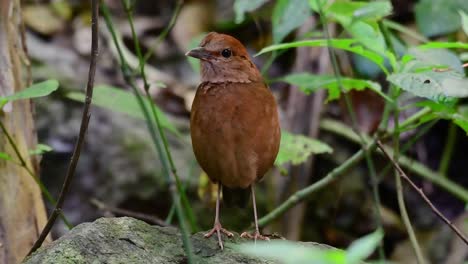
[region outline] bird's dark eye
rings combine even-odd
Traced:
[[[229,49],[224,49],[223,51],[222,49],[221,55],[226,58],[229,58],[231,55],[231,50]]]

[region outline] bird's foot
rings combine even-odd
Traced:
[[[268,237],[261,234],[260,233],[259,231],[256,231],[252,233],[244,232],[240,235],[240,237],[245,238],[254,239],[255,241],[258,240],[262,240],[269,241],[270,239]]]
[[[220,247],[223,251],[223,249],[224,248],[221,236],[221,233],[225,234],[226,236],[231,237],[235,235],[231,232],[223,228],[219,222],[217,223],[215,223],[214,226],[209,232],[204,235],[205,238],[208,238],[212,236],[215,232],[217,233],[218,241]]]

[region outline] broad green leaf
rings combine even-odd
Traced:
[[[418,103],[418,106],[428,107],[434,112],[423,120],[419,122],[421,123],[426,122],[438,118],[440,118],[452,121],[454,123],[464,130],[468,134],[468,105],[461,105],[457,107],[450,105],[443,104],[435,102],[425,101]]]
[[[43,144],[37,144],[35,149],[30,150],[29,153],[31,155],[41,155],[47,152],[49,152],[53,150],[53,148],[47,145]]]
[[[315,12],[319,13],[319,12],[321,9],[325,11],[327,10],[329,6],[326,6],[331,2],[327,0],[309,0],[309,5],[311,9]]]
[[[256,56],[272,51],[292,48],[308,46],[309,47],[325,47],[329,46],[334,48],[341,49],[357,54],[366,58],[377,64],[386,74],[388,71],[384,65],[385,60],[384,57],[373,51],[367,49],[363,46],[355,39],[318,39],[316,40],[306,40],[274,45],[269,46],[262,49]]]
[[[386,46],[385,41],[383,35],[377,26],[377,23],[373,22],[368,23],[361,21],[357,21],[348,25],[343,25],[348,32],[356,39],[368,49],[376,52],[380,54],[385,54]]]
[[[273,11],[272,23],[273,31],[273,43],[279,43],[291,32],[298,27],[303,24],[306,19],[311,15],[310,11],[309,6],[306,0],[277,0],[275,7]]]
[[[415,73],[401,73],[393,74],[387,77],[387,80],[400,87],[404,90],[418,96],[428,98],[435,101],[442,102],[448,102],[456,98],[468,97],[468,80],[458,73],[453,71],[425,71],[427,72]]]
[[[392,5],[390,1],[374,1],[372,2],[365,2],[365,5],[355,10],[354,9],[353,16],[354,18],[377,21],[391,14],[393,9]]]
[[[467,135],[468,135],[468,118],[464,116],[459,115],[456,115],[452,116],[452,121],[458,126],[464,130]]]
[[[327,10],[326,13],[327,16],[333,19],[335,19],[341,22],[347,21],[347,24],[351,22],[354,16],[354,12],[359,9],[364,7],[368,3],[361,1],[334,1]]]
[[[308,245],[301,244],[297,242],[285,241],[277,241],[263,242],[258,242],[244,243],[240,245],[233,245],[236,250],[242,253],[264,259],[275,260],[287,264],[304,264],[309,263],[332,264],[343,264],[346,260],[345,252],[339,249],[320,247],[315,247]]]
[[[382,230],[379,229],[374,232],[359,239],[353,242],[346,251],[346,263],[352,264],[355,263],[359,263],[369,257],[374,251],[383,239],[384,234]]]
[[[0,159],[7,160],[7,161],[12,159],[10,155],[4,152],[0,152]]]
[[[269,0],[236,0],[234,3],[235,18],[235,22],[238,24],[243,22],[245,17],[245,13],[254,11],[268,1]]]
[[[327,89],[329,93],[328,100],[333,100],[339,98],[340,92],[339,81],[335,76],[331,75],[314,75],[306,73],[300,73],[296,74],[290,74],[278,80],[280,80],[299,87],[303,91],[307,94],[309,94],[319,89]],[[393,101],[381,92],[381,87],[379,83],[367,80],[355,79],[343,77],[339,79],[345,91],[356,90],[362,90],[367,88],[371,89],[386,99],[391,102]]]
[[[372,2],[356,1],[335,1],[326,12],[329,17],[336,19],[342,23],[349,24],[356,20],[376,21],[381,19],[386,16],[390,15],[393,9],[390,1],[376,1]]]
[[[429,42],[418,46],[418,47],[422,49],[439,48],[443,48],[452,49],[450,48],[459,49],[468,49],[468,43],[458,42]]]
[[[312,154],[332,153],[332,148],[326,144],[320,141],[298,134],[292,134],[282,130],[280,148],[279,152],[275,161],[275,166],[280,166],[288,162],[292,162],[293,165],[297,165],[301,163],[306,161],[308,157]]]
[[[464,0],[420,0],[415,6],[415,13],[416,23],[420,31],[427,37],[442,35],[453,32],[460,28],[460,19],[457,10],[462,10],[468,13],[468,1]]]
[[[385,54],[385,43],[384,38],[376,22],[377,21],[390,14],[392,10],[392,4],[388,1],[362,2],[340,1],[334,1],[326,14],[333,19],[337,20],[351,35],[367,48],[381,54]]]
[[[454,70],[460,73],[465,73],[461,62],[457,55],[451,51],[446,49],[422,49],[413,47],[409,49],[408,53],[417,61],[411,64],[411,68],[405,67],[405,73],[413,70],[416,68],[426,68],[431,69],[436,67],[449,68]]]
[[[461,18],[461,22],[462,28],[466,35],[468,36],[468,15],[467,13],[460,10],[459,9],[459,13]]]
[[[36,83],[27,88],[20,91],[14,94],[4,97],[0,97],[0,109],[8,102],[23,99],[29,99],[46,96],[50,94],[54,91],[58,89],[59,85],[58,80],[49,80],[37,83]]]
[[[355,70],[361,75],[369,79],[375,79],[383,73],[382,69],[376,64],[370,60],[362,56],[356,54],[352,54],[352,59]],[[382,54],[386,58],[384,61],[384,67],[393,69],[393,73],[394,72],[398,71],[400,64],[397,60],[394,54],[387,48],[386,49],[386,44],[381,43],[378,36],[376,39],[377,47],[369,48],[372,51],[374,51],[378,54]],[[407,48],[401,41],[392,35],[390,37],[391,41],[395,50],[396,54],[402,54],[406,52]],[[369,38],[367,46],[373,44]],[[358,41],[363,42],[363,38]],[[378,34],[381,35],[380,31]],[[388,74],[388,72],[385,73]]]
[[[122,90],[122,89],[106,85],[97,85],[94,89],[92,104],[120,113],[123,113],[135,118],[144,119],[144,115],[138,103],[137,98],[133,93]],[[164,113],[156,105],[156,111],[163,127],[167,129],[174,134],[179,135],[178,131],[168,119]],[[84,94],[80,92],[74,92],[67,94],[67,97],[73,100],[84,102],[85,98]],[[151,113],[150,102],[145,97],[143,98],[146,109]]]

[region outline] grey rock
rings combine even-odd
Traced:
[[[187,263],[182,244],[181,236],[178,229],[173,227],[166,227],[152,226],[142,221],[127,217],[119,218],[101,218],[91,223],[84,223],[77,226],[68,233],[52,243],[42,247],[26,260],[25,264],[60,263],[86,264],[103,263],[113,264],[120,263],[165,263]],[[258,259],[243,255],[233,249],[233,245],[246,240],[240,238],[237,234],[232,238],[225,238],[225,249],[221,251],[214,236],[209,239],[204,238],[202,232],[192,235],[191,239],[194,249],[196,263],[232,263],[261,264],[278,263],[268,260]]]

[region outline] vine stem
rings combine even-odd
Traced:
[[[413,227],[406,208],[403,189],[401,179],[399,175],[399,172],[396,168],[394,173],[397,196],[397,200],[400,212],[402,219],[407,231],[410,241],[415,252],[416,258],[419,264],[425,264],[426,262],[423,256],[420,245],[418,241]],[[400,144],[399,121],[399,111],[396,103],[395,105],[394,112],[394,117],[395,129],[393,135],[393,146],[394,144],[393,160],[398,161],[399,157],[400,148]],[[397,98],[398,89],[394,89],[394,94],[393,98]]]
[[[98,55],[98,31],[99,29],[98,24],[99,0],[91,0],[92,10],[92,26],[91,24],[92,31],[91,56],[86,89],[86,96],[83,108],[81,123],[78,137],[67,171],[63,185],[61,189],[57,203],[53,211],[39,237],[37,241],[36,241],[27,255],[28,256],[34,252],[40,247],[51,230],[58,216],[61,213],[64,202],[70,188],[72,180],[73,179],[84,141],[90,118],[90,110],[92,99],[94,84],[94,80],[96,68],[96,64]]]
[[[175,206],[175,212],[179,220],[179,224],[181,231],[183,244],[186,254],[188,263],[193,263],[193,247],[190,240],[189,233],[186,226],[184,212],[180,203],[181,201],[178,190],[177,181],[173,179],[170,174],[170,162],[161,142],[161,138],[163,134],[158,133],[152,121],[152,118],[149,111],[146,106],[142,96],[137,87],[131,70],[123,54],[111,19],[110,12],[103,1],[101,4],[101,9],[104,16],[107,27],[111,33],[114,44],[117,49],[121,66],[122,73],[126,82],[132,89],[136,96],[139,105],[144,115],[149,132],[154,145],[160,158],[165,179],[167,183],[171,198]],[[134,44],[138,54],[140,54],[139,61],[139,69],[143,72],[142,77],[145,82],[145,91],[147,87],[146,76],[144,73],[144,68],[142,65],[141,52],[138,41],[133,31]],[[121,0],[129,17],[129,21],[131,28],[133,25],[130,4],[128,0]],[[154,104],[149,100],[150,107],[155,108]],[[159,120],[156,115],[155,122]]]
[[[377,175],[371,153],[367,150],[365,141],[359,130],[356,114],[354,110],[353,103],[351,99],[344,89],[341,79],[341,76],[336,55],[331,44],[331,37],[328,29],[326,16],[323,15],[322,5],[319,2],[319,0],[315,0],[318,10],[323,28],[324,34],[327,39],[327,48],[333,68],[333,71],[337,81],[340,91],[343,95],[347,111],[349,114],[351,121],[353,130],[359,135],[361,146],[365,153],[365,157],[367,166],[368,167],[371,181],[374,204],[374,220],[377,228],[384,230],[382,224],[380,203],[381,204],[380,194],[378,188],[379,181],[378,183]],[[384,243],[381,239],[378,249],[379,255],[381,261],[385,261]]]
[[[334,169],[330,172],[323,178],[319,180],[313,184],[292,194],[288,199],[279,206],[269,213],[260,219],[259,218],[258,225],[259,227],[263,227],[267,225],[279,217],[292,207],[301,202],[311,195],[313,193],[325,187],[334,181],[343,174],[349,169],[357,165],[361,161],[365,158],[365,150],[361,149],[339,166]],[[371,150],[375,149],[375,141],[367,145],[367,150]]]
[[[468,204],[468,190],[435,172],[423,164],[404,155],[400,155],[399,160],[399,164],[400,164],[409,171],[433,183],[439,187],[445,190],[462,201]],[[360,141],[359,138],[350,127],[340,122],[329,119],[323,119],[320,124],[321,129],[328,131],[341,136],[359,145]],[[385,146],[387,152],[393,155],[394,151],[392,148]],[[367,142],[371,142],[373,140],[368,136],[363,136]]]
[[[162,140],[164,151],[169,163],[170,170],[173,175],[182,205],[186,212],[192,233],[199,230],[193,211],[191,207],[179,176],[170,151],[168,141],[162,126],[159,115],[157,111],[154,103],[150,103],[151,112],[154,120],[156,123],[158,132]],[[146,76],[145,65],[146,60],[143,56],[137,35],[134,27],[133,18],[131,7],[128,2],[128,0],[123,0],[124,5],[130,25],[135,48],[139,62],[140,75],[142,76],[144,87],[145,95],[148,101],[152,102],[152,98],[149,92],[150,86]],[[176,10],[167,29],[158,38],[160,42],[169,32],[169,27],[171,29],[180,10]],[[180,9],[184,1],[179,1],[175,9]]]
[[[457,127],[452,121],[449,125],[447,138],[444,149],[442,153],[442,157],[439,166],[438,172],[445,177],[446,177],[450,167],[450,162],[452,158],[456,141],[457,133]]]

